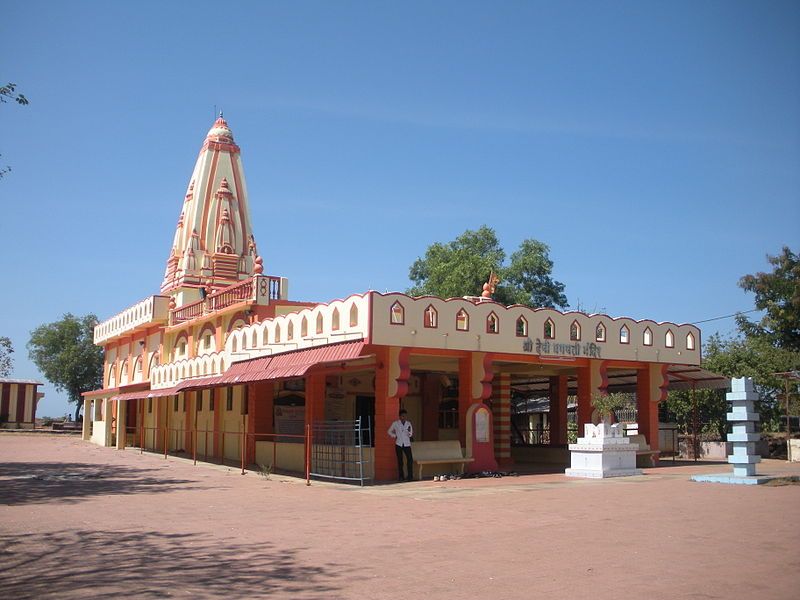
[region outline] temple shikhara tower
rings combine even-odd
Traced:
[[[635,397],[636,433],[647,440],[646,459],[657,461],[659,449],[658,405],[671,387],[701,387],[707,373],[700,369],[700,330],[692,325],[501,304],[491,298],[497,278],[487,272],[487,284],[472,297],[444,298],[369,291],[323,303],[289,300],[288,279],[265,273],[261,252],[251,218],[241,150],[221,113],[204,139],[184,195],[175,199],[177,222],[171,245],[165,240],[166,264],[159,290],[96,326],[95,342],[106,350],[103,388],[84,395],[84,439],[104,446],[133,447],[205,461],[235,463],[244,469],[259,465],[304,476],[356,481],[397,479],[394,442],[385,432],[403,407],[414,425],[415,475],[444,473],[495,470],[525,460],[568,461],[569,436],[594,419],[591,397],[611,391],[629,392]]]
[[[246,186],[239,147],[235,143],[232,133],[221,113],[204,141],[192,174],[180,214],[161,289],[162,294],[171,294],[192,300],[199,300],[198,289],[212,290],[220,289],[247,278],[254,274],[257,252],[251,225]]]

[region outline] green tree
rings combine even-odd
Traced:
[[[11,374],[13,366],[13,357],[11,356],[14,352],[11,340],[7,337],[0,336],[0,377],[7,377]]]
[[[61,320],[39,326],[32,333],[27,346],[30,358],[48,380],[59,390],[67,393],[69,401],[76,404],[75,417],[78,420],[82,404],[81,393],[102,387],[104,357],[102,349],[93,343],[93,332],[98,320],[94,314],[78,317],[68,313]]]
[[[766,313],[758,323],[752,322],[742,315],[737,316],[737,322],[741,331],[749,338],[759,337],[766,340],[776,347],[800,352],[800,258],[785,245],[778,256],[767,255],[767,260],[774,267],[771,273],[760,272],[753,275],[746,275],[740,279],[739,286],[746,291],[755,294],[755,308]]]
[[[0,87],[0,103],[7,103],[9,100],[23,106],[29,104],[29,101],[23,94],[16,92],[16,84],[12,83],[8,83],[5,85]],[[11,171],[11,167],[0,167],[0,179],[2,179],[7,173]]]
[[[410,267],[409,278],[415,284],[406,291],[411,295],[435,295],[444,297],[479,296],[492,271],[501,279],[494,295],[495,299],[505,304],[522,304],[534,307],[566,307],[568,302],[564,292],[564,285],[552,278],[553,263],[549,256],[549,247],[544,243],[531,239],[524,240],[506,265],[506,255],[498,240],[494,230],[484,225],[475,231],[467,230],[452,241],[444,244],[437,242],[427,248],[424,258],[418,258]]]

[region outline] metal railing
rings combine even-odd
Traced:
[[[311,430],[311,476],[337,480],[357,482],[363,486],[364,482],[372,478],[365,468],[370,462],[368,455],[371,451],[372,435],[369,418],[363,427],[360,417],[354,421],[323,421],[315,422]]]

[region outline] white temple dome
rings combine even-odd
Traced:
[[[233,135],[226,121],[223,117],[221,111],[219,116],[216,120],[207,135],[208,138],[215,139],[223,139],[227,141],[233,142]]]

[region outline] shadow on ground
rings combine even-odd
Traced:
[[[170,478],[161,473],[156,476],[151,470],[119,466],[111,466],[81,463],[43,462],[27,463],[22,461],[11,463],[0,463],[0,505],[10,505],[53,502],[63,503],[76,502],[85,498],[99,495],[118,494],[155,493],[172,491],[182,488],[202,489],[197,483],[190,480]]]
[[[279,549],[268,542],[250,545],[205,534],[193,534],[92,531],[88,530],[16,535],[0,534],[0,568],[4,598],[96,598],[114,595],[132,598],[160,598],[178,596],[193,598],[227,597],[232,598],[248,598],[270,596],[298,596],[304,598],[335,598],[337,589],[332,582],[336,576],[353,576],[339,565],[305,566],[298,561],[298,554],[302,549]]]

